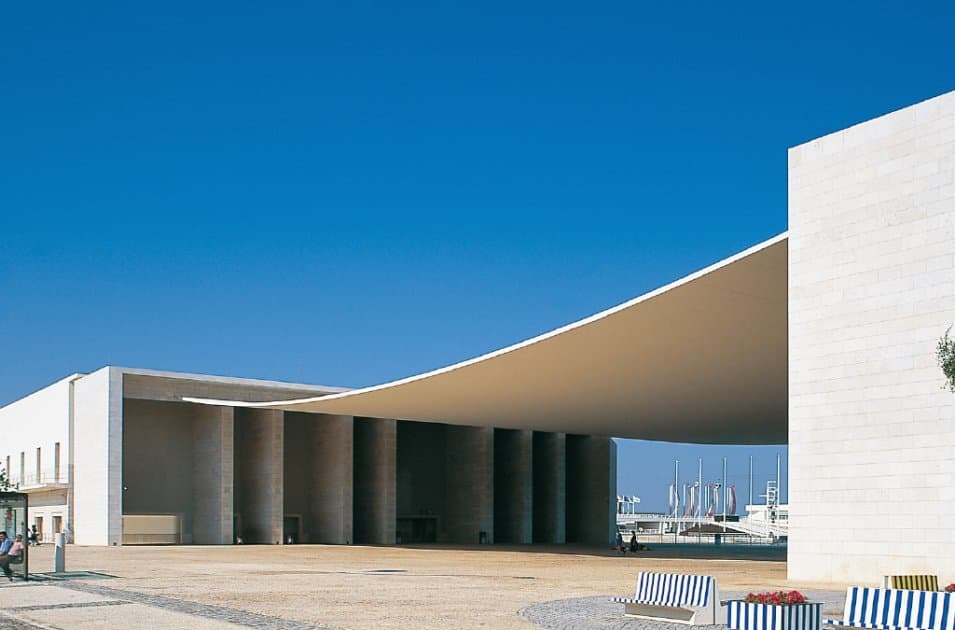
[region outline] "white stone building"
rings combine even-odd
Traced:
[[[436,371],[359,390],[106,367],[88,375],[73,375],[0,410],[1,454],[13,481],[31,494],[31,519],[42,519],[43,534],[69,526],[76,542],[84,544],[277,542],[386,543],[415,541],[605,543],[611,540],[615,517],[615,437],[710,443],[789,443],[789,576],[798,580],[876,582],[887,573],[946,573],[955,561],[955,395],[945,390],[934,352],[937,340],[955,321],[955,98],[952,92],[793,148],[789,153],[789,232],[629,302],[522,343]]]

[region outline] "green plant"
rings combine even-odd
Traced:
[[[937,348],[937,359],[946,379],[946,386],[950,391],[955,392],[955,339],[950,338],[949,334],[952,329],[951,325],[946,331],[942,338],[938,341]]]

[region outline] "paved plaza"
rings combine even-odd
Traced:
[[[68,548],[67,570],[93,571],[115,577],[5,584],[0,589],[0,627],[30,628],[153,627],[203,629],[235,627],[282,628],[565,628],[640,628],[639,623],[622,620],[622,606],[609,604],[606,597],[632,593],[637,571],[646,570],[715,574],[724,596],[759,589],[821,586],[787,583],[784,550],[764,548],[727,552],[711,548],[662,548],[635,557],[581,548],[547,547],[479,547],[249,546]],[[52,545],[31,549],[31,572],[52,571]],[[840,585],[822,585],[835,598],[826,604],[826,613],[841,613]]]

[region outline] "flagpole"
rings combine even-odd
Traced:
[[[725,534],[726,526],[727,493],[728,488],[727,475],[727,459],[724,455],[723,460],[723,471],[722,490],[723,488],[722,505],[723,530]]]

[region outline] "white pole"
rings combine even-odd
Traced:
[[[780,474],[781,470],[781,458],[779,453],[777,453],[777,459],[776,490],[777,498],[776,503],[779,504],[781,500],[781,478]]]
[[[749,462],[749,504],[752,505],[753,503],[753,457],[754,456],[750,455]]]
[[[674,511],[673,516],[676,517],[678,513],[679,509],[679,460],[675,460],[675,478],[673,490],[674,504]],[[674,533],[674,542],[677,542],[678,530],[678,525],[674,524],[675,528]]]
[[[722,491],[723,489],[722,504],[723,529],[725,533],[726,525],[727,493],[728,489],[727,472],[727,459],[724,455],[723,460],[723,470]]]
[[[697,511],[696,515],[698,522],[702,512],[702,507],[704,500],[704,495],[702,483],[702,458],[700,458],[699,461],[698,494]]]
[[[54,558],[54,572],[61,573],[65,572],[65,533],[56,533],[55,537]]]

